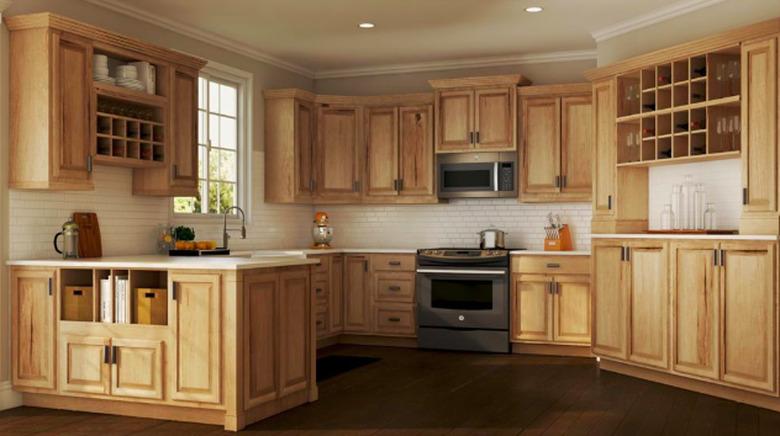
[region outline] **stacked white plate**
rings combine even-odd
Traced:
[[[113,84],[115,84],[115,80],[109,76],[109,70],[107,62],[107,56],[105,55],[96,54],[93,58],[93,79],[98,82]]]
[[[116,83],[118,86],[138,91],[145,91],[145,87],[142,82],[136,79],[116,79]]]

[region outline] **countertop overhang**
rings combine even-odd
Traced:
[[[634,233],[630,234],[592,234],[591,239],[668,239],[687,240],[691,239],[702,240],[744,240],[767,241],[778,241],[778,235],[752,235],[730,234],[685,234]]]
[[[319,259],[288,256],[264,257],[218,256],[180,257],[161,255],[132,255],[130,256],[114,256],[98,258],[72,259],[55,259],[9,260],[6,265],[14,266],[65,268],[147,269],[158,269],[175,270],[179,269],[192,270],[241,270],[319,264]]]

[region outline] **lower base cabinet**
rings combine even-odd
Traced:
[[[624,364],[642,366],[646,369],[774,397],[778,396],[777,318],[778,296],[777,272],[778,268],[777,243],[773,241],[711,240],[647,240],[643,241],[593,240],[595,327],[593,354]],[[621,301],[625,303],[625,317],[619,310]]]

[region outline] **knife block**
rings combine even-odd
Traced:
[[[559,230],[557,239],[545,238],[544,243],[544,251],[568,251],[572,250],[571,232],[568,224],[564,224]]]

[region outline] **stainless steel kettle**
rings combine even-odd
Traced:
[[[75,259],[79,257],[78,253],[79,237],[79,228],[78,224],[74,222],[72,218],[70,218],[62,225],[62,231],[57,233],[54,237],[53,244],[56,251],[61,254],[64,259]],[[61,251],[58,245],[58,240],[60,236],[63,236],[63,248]]]

